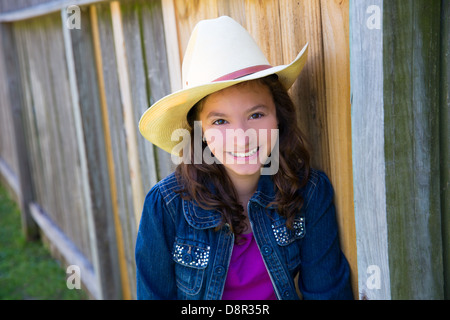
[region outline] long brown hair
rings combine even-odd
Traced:
[[[272,205],[276,205],[278,214],[287,219],[287,227],[292,228],[293,221],[303,204],[303,199],[298,190],[308,181],[310,166],[310,156],[303,136],[297,124],[296,109],[291,99],[275,74],[264,78],[254,80],[268,87],[272,95],[276,110],[276,114],[279,125],[279,169],[272,177],[276,190],[276,197]],[[244,221],[247,217],[243,214],[244,209],[240,203],[234,186],[223,165],[215,163],[211,164],[195,164],[193,160],[194,150],[193,134],[194,122],[198,117],[201,107],[201,101],[192,108],[187,116],[191,129],[191,160],[189,164],[183,162],[178,165],[175,172],[178,180],[183,187],[180,192],[184,200],[194,200],[201,208],[216,210],[222,213],[223,224],[229,224],[236,235],[240,235],[244,230],[245,226]],[[202,150],[208,147],[206,142],[202,142]],[[210,191],[211,182],[216,192]]]

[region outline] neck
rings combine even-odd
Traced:
[[[260,176],[259,170],[256,174],[252,175],[237,175],[232,172],[228,172],[230,178],[234,186],[240,201],[245,208],[248,201],[251,197],[256,191],[258,183]]]

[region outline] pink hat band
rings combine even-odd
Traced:
[[[238,70],[218,78],[212,81],[212,82],[225,81],[230,80],[234,80],[251,74],[268,69],[273,67],[270,65],[257,65],[255,66],[249,67]]]

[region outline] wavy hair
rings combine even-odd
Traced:
[[[276,205],[278,214],[286,218],[286,226],[292,229],[293,221],[303,204],[303,199],[299,191],[301,187],[305,186],[309,178],[310,162],[310,155],[307,149],[305,139],[297,124],[296,109],[286,90],[278,80],[277,75],[273,75],[252,81],[261,83],[269,88],[276,108],[276,114],[279,125],[279,169],[272,177],[276,191],[275,201],[269,205]],[[187,116],[191,129],[191,159],[190,163],[180,163],[175,170],[177,178],[183,189],[179,191],[184,200],[193,200],[201,207],[208,210],[216,210],[222,213],[222,225],[228,224],[235,235],[239,235],[244,231],[246,218],[243,207],[239,202],[238,195],[223,165],[215,162],[211,164],[194,164],[194,136],[193,132],[194,121],[198,119],[203,99],[189,111]],[[208,147],[206,142],[202,142],[202,151]],[[244,82],[236,85],[248,84],[250,82]]]

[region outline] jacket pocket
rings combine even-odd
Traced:
[[[272,228],[276,240],[278,245],[282,246],[286,246],[290,244],[296,240],[303,238],[305,235],[305,227],[304,218],[305,217],[301,216],[294,219],[293,225],[293,229],[288,229],[286,225],[286,220],[280,220],[272,224]]]
[[[286,260],[286,264],[290,270],[296,269],[300,263],[300,244],[299,240],[305,236],[305,221],[303,216],[299,216],[294,219],[293,225],[293,229],[288,229],[286,225],[285,219],[277,221],[272,224],[272,228],[276,242],[280,247],[283,254]]]
[[[192,295],[198,294],[202,286],[205,270],[208,264],[210,255],[210,246],[200,242],[181,239],[176,239],[173,250],[173,259],[176,263],[175,270],[178,288],[187,294]]]

